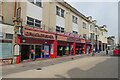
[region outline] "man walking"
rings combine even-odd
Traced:
[[[108,55],[108,49],[106,49],[106,55]]]

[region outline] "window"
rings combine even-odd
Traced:
[[[57,5],[56,8],[56,15],[60,16],[60,9]]]
[[[0,33],[0,39],[3,39],[4,37],[4,35],[1,31]]]
[[[27,17],[27,24],[31,26],[34,26],[34,19],[29,17]]]
[[[86,38],[86,34],[83,34],[83,38],[87,39]]]
[[[27,0],[30,2],[40,7],[42,7],[42,1],[40,0]]]
[[[40,7],[42,7],[42,4],[41,0],[36,0],[36,5]]]
[[[83,22],[83,28],[86,29],[86,24],[87,23]]]
[[[13,39],[13,34],[6,34],[6,39]]]
[[[56,15],[63,17],[64,17],[64,13],[65,11],[57,6],[56,7]]]
[[[92,25],[90,25],[90,31],[92,31]]]
[[[36,19],[35,20],[35,26],[37,27],[41,27],[41,21],[40,21]]]
[[[64,33],[64,28],[61,28],[61,33]]]
[[[57,26],[56,27],[56,32],[64,33],[64,28]]]
[[[77,17],[73,16],[72,17],[72,21],[77,24]]]
[[[27,25],[31,26],[32,27],[41,27],[41,21],[30,17],[27,17]]]
[[[73,33],[78,34],[78,32],[77,31],[73,31]]]
[[[56,26],[56,32],[60,32],[60,27]]]
[[[65,10],[61,9],[61,17],[64,17],[64,11]]]
[[[27,0],[30,2],[34,4],[34,0]]]
[[[91,40],[94,39],[94,34],[92,33],[91,32],[90,37]]]

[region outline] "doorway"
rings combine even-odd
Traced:
[[[21,61],[24,60],[25,60],[29,59],[29,55],[30,45],[21,45]]]

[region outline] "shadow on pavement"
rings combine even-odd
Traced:
[[[84,71],[86,70],[82,70],[79,68],[75,68],[68,71],[67,73],[70,77],[71,78],[118,78],[118,60],[116,59],[111,60],[113,59],[111,59],[109,59],[104,62],[98,64],[94,67],[91,68],[91,69]]]

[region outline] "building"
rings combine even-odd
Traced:
[[[115,47],[115,42],[113,37],[109,37],[107,38],[108,46],[108,50],[113,50]]]
[[[101,35],[102,47],[102,52],[103,50],[104,52],[107,47],[107,33],[108,31],[106,25],[104,25],[99,28],[101,28],[101,32],[102,36]]]
[[[0,2],[0,50],[1,48],[0,53],[0,64],[11,64],[12,62],[12,57],[13,57],[12,53],[12,49],[13,45],[12,47],[12,41],[14,32],[14,28],[13,25],[6,23],[5,24],[3,18],[3,14],[2,10],[3,12],[2,8],[3,10],[2,6],[3,8],[2,4],[4,3]]]
[[[93,19],[87,17],[78,11],[66,2],[59,2],[55,0],[52,1],[54,2],[43,2],[40,0],[38,0],[36,3],[36,0],[32,0],[34,1],[32,3],[31,0],[25,0],[25,2],[21,2],[18,0],[18,2],[3,2],[2,5],[3,23],[11,24],[11,25],[15,24],[14,27],[15,25],[13,32],[17,32],[13,35],[15,36],[16,34],[16,37],[13,37],[13,41],[15,38],[15,43],[13,49],[14,49],[12,53],[16,63],[19,63],[20,61],[29,60],[30,58],[30,51],[36,55],[33,56],[37,59],[42,58],[56,58],[59,56],[66,56],[87,53],[88,51],[91,52],[92,50],[92,45],[96,46],[97,43],[95,35],[97,35],[97,30],[95,33],[96,21],[97,20],[91,20]],[[106,30],[102,28],[100,28],[101,32],[107,31]],[[106,43],[105,41],[101,41],[102,43]],[[92,35],[91,32],[94,33],[92,37]],[[92,43],[92,38],[94,38]],[[91,25],[93,26],[91,29]],[[9,5],[9,9],[8,7]],[[8,13],[9,11],[9,15]],[[22,21],[22,25],[21,23]]]

